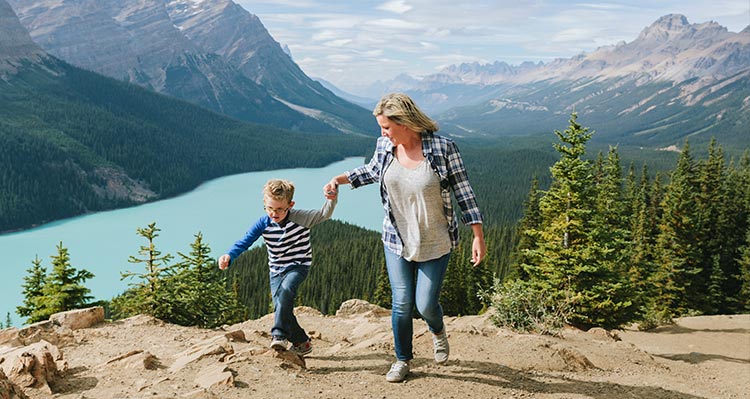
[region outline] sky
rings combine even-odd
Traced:
[[[294,60],[309,77],[324,79],[353,94],[359,94],[376,81],[385,81],[403,73],[418,77],[435,73],[449,65],[474,62],[483,64],[502,61],[515,66],[526,61],[544,62],[590,52],[601,46],[633,41],[643,29],[666,14],[682,14],[693,24],[715,21],[732,32],[739,32],[750,24],[750,0],[640,0],[592,2],[513,0],[477,1],[433,0],[234,0],[250,12],[258,16],[273,38],[283,46],[288,46]]]

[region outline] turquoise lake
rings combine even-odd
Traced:
[[[24,323],[15,313],[16,307],[22,303],[21,285],[35,257],[39,257],[47,271],[51,269],[51,256],[57,253],[57,246],[61,241],[68,250],[73,268],[90,270],[96,277],[85,282],[95,299],[109,299],[125,290],[130,280],[121,280],[121,271],[145,272],[144,265],[128,263],[129,256],[140,256],[137,251],[148,242],[136,234],[136,229],[154,222],[161,231],[155,241],[156,248],[177,258],[177,252],[188,253],[197,233],[202,232],[204,241],[210,245],[214,257],[220,256],[263,214],[261,189],[264,183],[271,178],[288,179],[295,183],[295,209],[317,209],[324,203],[322,188],[333,176],[362,164],[364,159],[359,157],[346,159],[321,168],[275,170],[234,175],[212,180],[181,196],[129,208],[96,213],[58,221],[24,231],[0,235],[3,277],[0,281],[0,320],[4,321],[9,311],[14,326]],[[383,215],[377,185],[369,185],[355,190],[345,186],[340,190],[339,199],[333,218],[376,231],[381,231]]]

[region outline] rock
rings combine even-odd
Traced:
[[[56,324],[48,320],[34,323],[20,329],[13,328],[4,330],[0,333],[0,344],[15,347],[21,347],[42,341],[46,341],[54,345],[62,345],[67,343],[74,342],[74,337],[70,329],[57,326]]]
[[[591,338],[601,341],[619,341],[621,340],[619,336],[616,332],[607,330],[603,328],[599,327],[593,327],[586,332],[593,337]]]
[[[234,386],[234,374],[224,365],[212,365],[202,369],[199,373],[198,379],[197,377],[194,383],[203,388],[209,388],[223,385]]]
[[[50,316],[49,320],[56,325],[68,328],[71,330],[76,330],[91,327],[104,321],[104,308],[100,306],[96,306],[90,308],[73,310],[64,312],[56,313]]]
[[[20,387],[9,380],[9,379],[0,368],[0,399],[28,399],[28,397]]]
[[[107,361],[104,365],[123,364],[125,368],[134,369],[138,369],[155,370],[161,367],[160,359],[154,355],[147,351],[139,350],[135,350],[123,355],[121,355]]]
[[[180,370],[190,363],[195,362],[206,356],[219,355],[228,355],[234,353],[234,350],[228,339],[224,334],[210,339],[199,342],[188,349],[176,355],[174,363],[169,367],[169,371],[173,373]]]
[[[320,316],[324,315],[318,310],[314,308],[306,306],[299,306],[294,308],[294,314],[299,316],[300,315]]]
[[[63,359],[62,354],[57,347],[46,341],[41,341],[30,345],[18,348],[12,348],[0,353],[0,368],[7,376],[9,380],[23,388],[36,388],[41,389],[48,393],[54,392],[61,379],[61,373],[67,370],[67,363]]]
[[[555,354],[561,358],[566,366],[565,369],[568,371],[584,371],[590,369],[595,369],[596,367],[588,358],[578,351],[574,349],[570,348],[560,348],[555,351]]]
[[[226,337],[228,341],[233,342],[237,342],[246,343],[248,342],[246,338],[246,336],[243,330],[234,330],[228,332],[224,334],[224,337]]]
[[[304,358],[290,351],[277,351],[273,350],[268,352],[272,354],[272,357],[283,360],[285,364],[289,364],[298,367],[302,369],[306,369],[306,363]]]
[[[390,315],[390,311],[379,306],[360,299],[351,299],[342,303],[336,313],[336,317],[344,317],[356,315],[365,316],[382,317]]]

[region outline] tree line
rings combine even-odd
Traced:
[[[725,159],[722,148],[712,140],[706,160],[696,160],[687,141],[682,148],[675,168],[667,173],[651,173],[647,166],[623,168],[616,146],[590,159],[586,157],[586,145],[593,133],[579,124],[574,113],[565,132],[554,131],[560,142],[553,146],[559,156],[546,177],[533,177],[517,223],[490,217],[484,227],[489,256],[477,269],[469,265],[471,232],[462,227],[460,245],[451,258],[442,293],[442,302],[447,315],[477,314],[491,305],[505,310],[496,322],[516,326],[540,325],[538,320],[528,320],[530,312],[543,320],[568,323],[584,328],[599,326],[614,328],[637,320],[644,327],[659,325],[682,315],[748,312],[750,306],[750,154],[747,150],[740,159]],[[109,315],[116,318],[144,312],[179,324],[209,326],[263,316],[271,311],[266,250],[261,244],[243,253],[227,272],[220,273],[199,232],[189,255],[181,254],[178,263],[157,251],[158,230],[154,223],[137,231],[148,242],[129,260],[147,270],[125,274],[134,284],[124,293],[106,303]],[[326,314],[333,314],[344,300],[357,297],[389,308],[390,297],[380,233],[332,220],[312,228],[313,269],[298,293],[298,304],[313,307]],[[24,284],[25,308],[19,307],[19,314],[29,317],[35,309],[60,309],[42,305],[55,289],[42,287],[62,281],[45,275],[36,258]],[[479,195],[491,208],[507,201],[484,188],[484,182],[493,177],[489,172],[471,174],[473,168],[492,170],[497,163],[471,163],[470,175]],[[90,303],[83,290],[78,301],[66,306],[80,307]],[[53,264],[63,258],[61,244]],[[83,282],[86,276],[67,271]],[[518,306],[534,306],[533,312]]]
[[[750,239],[750,152],[746,151],[741,159],[726,161],[721,147],[712,139],[706,160],[696,161],[687,140],[681,150],[676,168],[669,174],[667,183],[659,173],[652,179],[645,165],[639,176],[631,167],[624,176],[616,146],[592,161],[585,159],[586,143],[594,133],[577,123],[577,114],[572,114],[568,130],[555,132],[560,141],[555,147],[561,156],[551,169],[552,181],[548,191],[540,190],[537,183],[532,184],[520,223],[511,278],[504,282],[497,282],[489,298],[499,305],[509,297],[543,298],[543,306],[530,313],[549,314],[561,306],[568,306],[564,321],[583,328],[594,326],[613,328],[638,320],[645,328],[669,322],[675,317],[687,315],[740,313],[750,311]],[[518,326],[517,311],[505,313],[498,322]]]

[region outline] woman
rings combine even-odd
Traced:
[[[382,130],[374,155],[369,163],[337,176],[324,186],[324,192],[328,198],[333,198],[340,184],[350,184],[354,188],[379,181],[382,202],[385,210],[382,239],[385,247],[385,259],[392,291],[392,324],[397,361],[392,366],[386,377],[387,381],[396,382],[403,381],[409,372],[410,361],[413,357],[412,346],[413,327],[412,312],[414,304],[432,333],[435,361],[440,365],[448,361],[449,347],[443,320],[443,311],[438,299],[452,249],[458,245],[458,228],[451,203],[451,190],[461,209],[462,221],[472,227],[474,237],[472,245],[472,264],[478,265],[486,253],[481,216],[458,149],[453,141],[435,134],[438,124],[425,115],[408,95],[395,93],[383,97],[372,112]]]

